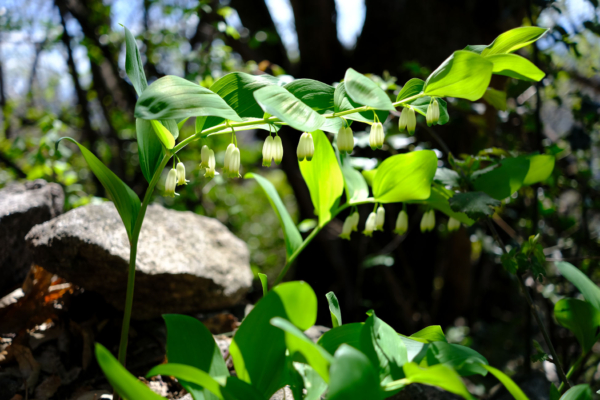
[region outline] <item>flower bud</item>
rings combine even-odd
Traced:
[[[423,215],[420,225],[421,232],[425,232],[433,230],[435,226],[435,214],[433,210],[426,211]]]
[[[262,165],[265,167],[271,166],[272,164],[273,155],[274,143],[273,137],[269,135],[266,139],[263,146],[262,150],[263,160]]]
[[[207,145],[203,145],[203,146],[201,149],[201,159],[200,168],[208,168],[209,152],[210,150],[208,146]]]
[[[408,120],[409,108],[406,107],[402,109],[401,115],[399,119],[399,131],[402,132],[405,130],[406,130]]]
[[[379,206],[377,210],[376,217],[376,223],[375,230],[381,231],[385,230],[383,228],[385,220],[385,210],[383,206]]]
[[[451,232],[460,229],[461,223],[456,219],[451,217],[448,222],[448,231]]]
[[[368,217],[366,222],[365,229],[363,232],[364,235],[371,237],[376,226],[376,221],[377,217],[375,212],[371,212]]]
[[[177,185],[187,185],[188,180],[185,179],[185,167],[183,163],[179,162],[176,167],[177,175]]]
[[[397,218],[395,230],[394,232],[398,234],[398,235],[402,235],[407,232],[408,226],[408,216],[406,212],[407,211],[402,210],[399,214]]]
[[[238,148],[232,143],[231,143],[226,150],[224,168],[224,173],[230,177],[240,177],[239,171],[240,165],[240,153]]]
[[[280,137],[276,136],[273,141],[273,157],[276,164],[279,165],[282,160],[283,156],[283,150],[282,141]]]
[[[215,170],[216,164],[215,158],[214,151],[210,149],[208,149],[206,157],[207,157],[206,165],[206,171],[204,176],[208,178],[213,178],[216,174]]]
[[[381,123],[377,122],[372,125],[369,137],[369,141],[370,147],[374,150],[383,146],[384,141],[385,137],[383,127]]]
[[[343,151],[350,153],[353,151],[354,145],[354,141],[352,129],[349,127],[345,127],[347,128],[341,127],[338,133],[337,142],[338,149],[340,152]]]
[[[430,216],[429,214],[428,226],[428,230],[431,231],[435,228],[435,213],[433,209],[429,211]]]
[[[165,183],[165,196],[170,197],[174,197],[179,194],[175,193],[175,189],[177,184],[177,174],[178,176],[176,169],[172,168],[169,172]]]
[[[343,224],[342,233],[338,236],[343,239],[350,240],[350,235],[353,230],[353,226],[354,220],[353,215],[349,215],[345,220]]]
[[[304,132],[301,136],[298,146],[297,151],[298,160],[301,161],[305,159],[308,161],[311,161],[314,154],[314,144],[312,135],[308,132]]]
[[[406,123],[407,130],[410,135],[413,135],[415,131],[416,127],[416,118],[414,109],[410,108],[409,107],[408,111]]]
[[[359,213],[355,211],[350,217],[351,219],[352,217],[352,229],[353,231],[357,231],[358,229],[359,218]]]
[[[434,99],[432,103],[429,104],[427,111],[426,117],[427,125],[429,126],[433,125],[437,123],[439,119],[439,105],[436,99]]]

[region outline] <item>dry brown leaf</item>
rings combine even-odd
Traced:
[[[61,380],[59,376],[55,375],[47,377],[40,385],[38,385],[35,391],[35,396],[36,400],[47,400],[51,398],[57,391],[61,384]]]
[[[35,360],[30,349],[28,347],[13,343],[10,349],[16,359],[18,363],[20,372],[21,372],[22,376],[26,381],[28,389],[34,387],[37,382],[39,378],[41,368],[39,363]]]

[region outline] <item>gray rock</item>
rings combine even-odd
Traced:
[[[26,246],[25,236],[33,226],[40,224],[57,216],[62,212],[64,203],[64,194],[60,185],[42,180],[37,180],[19,184],[12,184],[0,190],[0,297],[14,290],[17,286],[21,285],[31,266],[32,258]]]
[[[142,319],[152,318],[165,313],[189,313],[226,308],[238,303],[252,285],[252,275],[249,265],[249,252],[245,243],[236,237],[219,221],[192,213],[168,210],[158,205],[151,205],[148,209],[140,237],[137,259],[133,318]],[[33,228],[26,238],[38,265],[86,289],[101,293],[108,303],[122,310],[124,305],[130,248],[125,229],[113,204],[108,202],[100,205],[89,205],[72,210],[59,217]]]

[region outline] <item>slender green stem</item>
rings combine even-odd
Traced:
[[[130,240],[130,260],[129,265],[127,286],[125,307],[118,354],[118,361],[125,367],[127,350],[129,328],[133,302],[137,248],[140,233],[147,207],[151,199],[155,187],[159,180],[163,170],[171,157],[173,153],[167,152],[163,158],[152,179],[147,189],[137,217],[136,222]]]
[[[585,358],[587,354],[586,353],[582,353],[577,359],[573,365],[570,368],[566,375],[567,380],[568,379],[572,379],[571,378],[575,372],[579,369]],[[558,390],[562,395],[562,393],[565,388],[564,382],[561,382],[561,384]]]
[[[562,381],[561,386],[564,384],[569,389],[571,386],[565,374],[555,349],[551,341],[549,334],[533,301],[527,287],[524,282],[522,276],[516,273],[517,278],[528,304],[540,330],[541,331],[547,346],[551,354],[559,376],[561,381]],[[486,222],[496,241],[501,248],[504,254],[508,254],[504,244],[491,221],[487,218]]]

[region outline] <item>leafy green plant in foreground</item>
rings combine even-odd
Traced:
[[[266,294],[236,333],[230,350],[238,377],[229,377],[212,342],[200,326],[190,327],[193,337],[182,336],[169,344],[169,364],[156,367],[150,373],[177,376],[196,398],[210,398],[265,398],[284,385],[290,385],[299,396],[301,387],[309,388],[310,399],[319,397],[314,388],[327,389],[328,398],[351,398],[354,392],[368,398],[385,398],[413,382],[435,385],[470,399],[460,376],[493,373],[517,399],[525,398],[514,383],[473,350],[446,343],[442,332],[434,328],[405,338],[371,313],[365,323],[344,325],[333,295],[329,297],[334,328],[315,345],[301,333],[316,320],[316,297],[308,285],[298,282],[279,285],[292,263],[322,228],[345,209],[351,211],[341,236],[347,239],[359,226],[357,208],[364,204],[374,208],[365,225],[364,234],[383,229],[386,203],[419,203],[425,212],[421,225],[423,232],[435,227],[435,211],[448,215],[451,230],[483,220],[495,232],[489,218],[500,203],[522,187],[544,181],[555,167],[552,155],[514,155],[500,149],[490,149],[459,159],[449,155],[450,168],[438,168],[437,157],[433,151],[423,150],[388,157],[375,170],[359,172],[351,164],[353,121],[371,125],[370,144],[373,149],[381,148],[386,139],[382,124],[393,110],[402,109],[398,128],[414,133],[417,113],[425,116],[428,126],[448,123],[446,96],[474,101],[492,93],[488,87],[493,73],[530,81],[539,81],[545,75],[528,60],[512,53],[544,36],[546,30],[528,26],[503,33],[490,45],[469,46],[452,54],[426,80],[412,79],[401,88],[394,102],[374,81],[350,68],[342,81],[335,87],[314,80],[300,79],[289,82],[267,75],[256,76],[237,72],[229,73],[207,88],[174,76],[163,77],[148,86],[134,36],[126,29],[126,71],[139,97],[135,109],[137,140],[141,169],[149,185],[142,201],[87,149],[78,144],[84,157],[116,206],[126,228],[131,248],[125,312],[118,358],[124,366],[133,296],[137,245],[147,206],[166,165],[173,159],[165,186],[165,196],[176,196],[176,186],[186,184],[184,167],[176,154],[185,146],[213,135],[231,135],[222,172],[233,179],[240,176],[240,149],[235,135],[250,128],[270,131],[263,149],[263,165],[281,161],[283,153],[279,131],[284,124],[303,132],[297,151],[300,171],[307,185],[319,221],[304,240],[271,183],[257,174],[249,174],[264,190],[283,227],[287,260],[269,292],[266,280],[260,277]],[[543,272],[539,246],[533,237],[527,244],[502,258],[507,270],[516,275],[524,288],[521,274],[531,269],[536,276]],[[97,348],[98,359],[118,393],[127,398],[143,398],[142,390],[101,346]],[[556,315],[563,325],[575,330],[580,315],[595,316],[593,310],[576,302],[564,302]],[[214,150],[203,144],[201,164],[209,178],[217,174]],[[540,318],[533,309],[565,388],[570,386]],[[177,142],[180,127],[190,118],[195,118],[196,133]],[[179,325],[187,323],[178,316],[166,316],[170,336],[182,335]],[[193,347],[198,340],[205,348],[193,359],[174,349],[181,345]],[[596,337],[580,331],[575,332],[585,351]],[[397,233],[405,234],[408,226],[405,211],[398,216]],[[525,289],[527,301],[534,307]]]

